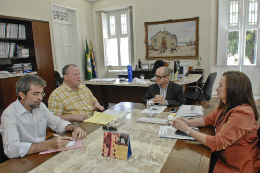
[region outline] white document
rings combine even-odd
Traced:
[[[152,114],[158,114],[162,113],[167,106],[154,105],[151,111]],[[150,113],[150,109],[146,109],[148,108],[144,109],[143,111],[140,112],[143,113]]]
[[[92,79],[88,81],[95,82],[114,82],[117,80],[113,78],[102,78],[104,79],[100,78],[95,78],[97,79]]]
[[[175,127],[169,126],[161,126],[158,134],[158,137],[167,138],[183,139],[192,140],[196,140],[193,137],[180,135],[176,134],[177,129]],[[198,128],[194,128],[195,130],[197,129],[198,131]]]
[[[111,110],[107,109],[109,110],[107,110],[103,112],[101,113],[103,113],[115,116],[119,118],[121,118],[128,114],[129,112],[130,111],[125,111]]]
[[[132,82],[132,83],[141,84],[150,84],[150,82],[145,81],[136,77],[135,77]]]
[[[204,116],[204,111],[202,107],[203,106],[197,105],[181,105],[179,108],[178,112],[177,110],[177,117],[197,117]]]
[[[74,146],[76,143],[74,140],[72,140],[64,147]]]

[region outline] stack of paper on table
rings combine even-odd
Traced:
[[[103,113],[114,116],[118,117],[117,118],[109,123],[110,124],[117,120],[118,119],[123,117],[127,115],[128,113],[129,115],[129,110],[127,111],[122,111],[114,110],[106,109],[108,110],[101,112]]]
[[[119,118],[121,118],[128,114],[130,112],[128,111],[122,111],[114,110],[106,109],[108,110],[101,112],[103,113],[115,116]]]
[[[202,107],[203,106],[197,105],[181,105],[179,108],[178,112],[177,110],[177,116],[175,117],[199,117],[204,116],[204,111]],[[192,110],[192,106],[194,106],[193,108]]]
[[[151,113],[154,114],[158,114],[162,113],[167,106],[154,105],[152,108]],[[148,108],[146,110],[145,108],[142,112],[141,110],[141,113],[150,113],[150,109]]]
[[[114,78],[102,78],[104,79],[101,78],[97,79],[99,78],[95,79],[92,79],[88,81],[95,82],[114,82],[117,80]]]
[[[196,140],[193,137],[189,136],[177,135],[176,133],[177,129],[175,127],[169,126],[161,126],[158,134],[158,137],[167,138],[183,139],[192,140]],[[193,128],[196,130],[198,130],[198,128]]]
[[[117,119],[117,117],[112,115],[110,115],[103,113],[95,111],[93,116],[83,121],[86,122],[100,124],[104,125],[107,124],[112,121],[116,119]]]

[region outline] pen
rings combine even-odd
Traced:
[[[61,136],[57,134],[53,134],[53,136],[60,137],[61,137]]]
[[[59,137],[63,137],[57,134],[53,134],[53,136]],[[74,141],[72,138],[70,141]]]

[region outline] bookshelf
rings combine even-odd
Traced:
[[[7,56],[0,58],[0,71],[6,71],[10,67],[15,64],[26,63],[31,63],[33,73],[31,74],[36,74],[43,78],[46,81],[47,85],[45,89],[46,96],[44,98],[43,102],[48,99],[51,92],[55,89],[55,85],[54,70],[52,52],[49,25],[49,21],[43,21],[7,16],[0,15],[0,23],[13,24],[19,27],[19,25],[24,26],[25,34],[23,38],[19,38],[19,36],[16,38],[0,38],[0,43],[12,44],[19,45],[23,45],[24,47],[29,49],[29,57],[22,57],[15,54],[12,56]],[[18,74],[20,75],[0,76],[0,102],[4,110],[10,104],[17,99],[15,88],[15,85],[17,81],[22,74]],[[0,30],[0,37],[4,37],[1,34],[1,27]],[[19,35],[19,28],[18,32]]]

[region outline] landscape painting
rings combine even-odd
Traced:
[[[194,18],[174,20],[170,20],[157,22],[145,22],[145,31],[146,35],[145,39],[146,49],[146,59],[185,59],[183,58],[190,59],[198,59],[198,48],[199,44],[198,40],[199,22],[199,17]]]

